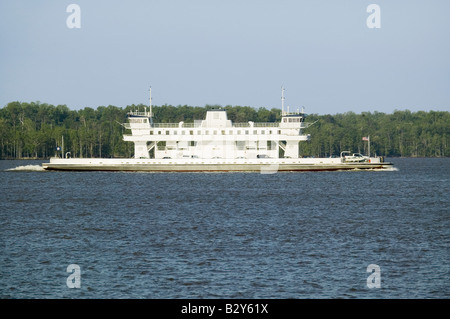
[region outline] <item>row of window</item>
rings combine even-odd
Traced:
[[[146,118],[129,118],[129,123],[139,123],[137,124],[147,123],[148,121],[148,119]]]
[[[295,123],[304,122],[304,119],[301,117],[296,117],[292,118],[283,118],[283,122],[286,123]]]
[[[281,130],[273,130],[275,131],[269,130],[270,131],[262,130],[252,130],[254,131],[248,130],[238,130],[235,132],[231,130],[230,129],[229,134],[229,135],[233,135],[237,133],[237,135],[241,135],[243,134],[247,135],[252,134],[256,135],[261,134],[261,135],[268,134],[277,134],[281,135]],[[167,130],[154,130],[156,131],[150,130],[150,135],[156,134],[159,135],[177,135],[179,131],[175,130],[173,131]],[[208,130],[202,131],[200,130],[196,131],[192,130],[188,131],[183,130],[182,132],[181,130],[181,135],[210,135],[210,130],[209,132]],[[212,132],[211,130],[212,135],[226,135],[226,130],[220,130],[222,131],[214,130]]]
[[[252,149],[261,149],[274,150],[278,149],[278,144],[274,141],[256,141],[252,142],[244,141],[235,141],[235,145],[237,150]],[[186,149],[186,147],[197,147],[197,141],[178,142],[174,143],[168,144],[164,141],[156,143],[158,150],[173,150]]]

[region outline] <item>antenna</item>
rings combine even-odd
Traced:
[[[153,121],[152,102],[151,91],[151,87],[150,85],[149,92],[149,115],[148,113],[150,125],[153,127]]]
[[[151,87],[150,85],[149,92],[149,117],[152,117],[152,102],[151,91]]]
[[[286,90],[282,87],[284,86],[281,87],[282,91],[281,94],[282,92],[281,101],[282,103],[281,108],[282,112],[281,114],[283,117],[284,113],[284,99],[285,101],[284,94],[284,90]]]

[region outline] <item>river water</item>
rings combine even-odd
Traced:
[[[0,298],[277,298],[450,298],[450,158],[423,159],[394,158],[395,171],[312,172],[267,174],[247,173],[166,173],[82,172],[47,172],[40,169],[41,161],[0,161]]]

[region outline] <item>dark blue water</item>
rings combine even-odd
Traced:
[[[35,171],[40,162],[0,161],[0,298],[450,298],[450,262],[450,159],[392,159],[399,171],[381,172],[371,171],[258,174],[248,173],[136,173],[104,172],[49,172]],[[68,288],[66,267],[76,263],[80,268],[81,288]],[[369,288],[367,266],[374,263],[380,267],[380,288]]]

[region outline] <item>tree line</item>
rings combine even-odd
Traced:
[[[138,110],[143,111],[146,105],[130,105],[124,108],[113,106],[100,106],[95,109],[88,107],[78,110],[71,110],[65,105],[54,105],[36,102],[12,102],[0,109],[0,159],[38,158],[45,159],[54,156],[61,156],[61,152],[70,152],[70,157],[132,157],[134,149],[133,143],[123,141],[122,137],[124,133],[130,133],[120,124],[127,122],[127,112]],[[371,154],[392,157],[450,157],[450,113],[445,111],[421,111],[415,112],[397,110],[390,114],[378,112],[363,112],[359,114],[352,112],[330,115],[309,114],[305,122],[315,123],[303,131],[311,136],[311,141],[300,143],[300,155],[320,157],[339,156],[341,151],[349,151],[367,154],[368,143],[361,138],[370,136]],[[191,122],[204,119],[207,109],[219,106],[210,104],[203,107],[162,105],[153,107],[154,121],[165,123]],[[248,106],[225,106],[229,119],[235,122],[276,122],[281,120],[280,109],[253,108]]]

